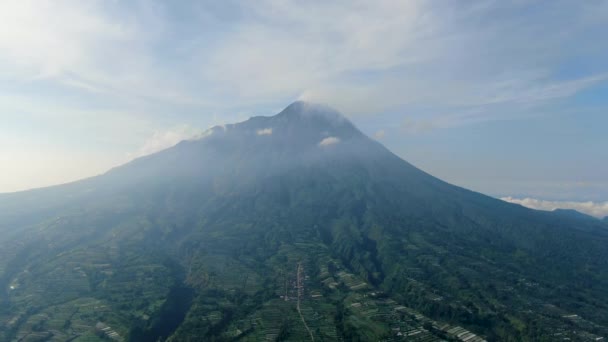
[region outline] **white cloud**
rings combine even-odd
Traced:
[[[437,109],[426,117],[447,117],[451,123],[493,118],[511,112],[531,112],[529,106],[538,106],[552,100],[567,97],[607,79],[607,74],[592,74],[566,79],[555,75],[561,62],[575,52],[563,50],[563,44],[567,41],[588,52],[596,48],[586,39],[577,39],[588,30],[599,30],[599,22],[588,20],[589,13],[595,12],[594,5],[580,6],[565,2],[556,2],[550,13],[528,14],[526,3],[471,2],[466,6],[438,6],[428,1],[376,1],[372,3],[363,1],[325,2],[261,1],[254,4],[243,4],[242,12],[247,13],[213,50],[205,49],[200,53],[210,57],[204,61],[203,78],[210,80],[226,93],[237,93],[244,102],[293,97],[294,92],[302,99],[330,104],[349,114],[374,114],[405,106],[432,106]],[[561,34],[565,19],[569,22],[568,34]]]
[[[373,114],[406,106],[433,106],[437,110],[425,117],[449,117],[452,122],[469,121],[471,109],[479,109],[476,115],[487,119],[503,113],[523,112],[522,106],[538,105],[557,98],[567,97],[605,80],[608,75],[595,73],[567,79],[555,77],[560,64],[571,54],[584,54],[597,48],[592,39],[579,39],[600,30],[608,12],[602,3],[582,5],[566,1],[557,1],[546,11],[528,15],[526,3],[472,2],[464,6],[438,4],[420,0],[401,2],[386,0],[370,2],[364,1],[310,2],[265,0],[221,6],[186,3],[170,7],[154,1],[132,3],[93,1],[6,0],[0,4],[0,22],[4,23],[0,36],[0,78],[22,81],[47,79],[88,92],[108,93],[134,101],[140,98],[198,107],[217,107],[230,112],[230,102],[248,106],[259,104],[282,103],[298,98],[330,104],[349,114]],[[188,20],[176,20],[172,12],[181,6],[188,6]],[[563,50],[564,44],[575,44],[577,49]],[[563,33],[564,20],[568,22],[568,32]],[[224,19],[232,20],[228,31]],[[506,107],[499,111],[491,106]]]
[[[8,62],[30,72],[30,77],[41,78],[59,76],[85,66],[88,60],[97,59],[102,52],[98,48],[101,41],[113,42],[130,40],[133,34],[128,27],[115,23],[109,18],[102,15],[97,2],[90,2],[83,4],[76,1],[52,1],[8,0],[1,3],[0,20],[3,24],[3,28],[0,32],[0,50],[5,64]]]
[[[181,141],[204,137],[209,131],[204,132],[197,128],[192,127],[188,125],[181,125],[165,131],[159,132],[155,132],[143,145],[132,157],[135,158],[155,153],[174,146]]]
[[[233,92],[235,88],[242,97],[255,98],[297,93],[328,81],[333,81],[341,73],[360,69],[383,70],[403,63],[403,48],[414,45],[415,37],[422,33],[415,29],[424,19],[421,1],[412,1],[397,3],[392,1],[327,3],[259,1],[254,4],[243,3],[243,12],[248,13],[213,51],[205,51],[210,57],[203,71],[203,75]]]
[[[59,88],[64,87],[85,92],[111,96],[110,101],[115,102],[119,99],[134,102],[143,99],[179,104],[194,104],[201,105],[205,102],[198,96],[192,96],[185,83],[182,70],[163,62],[155,52],[155,46],[164,42],[166,31],[173,24],[168,21],[162,8],[158,4],[141,2],[129,4],[96,0],[88,1],[66,0],[61,1],[7,0],[0,2],[0,20],[3,26],[0,32],[0,78],[20,83],[39,82]]]
[[[271,128],[263,128],[265,129],[260,129],[256,131],[256,134],[259,135],[272,135],[273,131],[273,129]]]
[[[377,139],[383,139],[385,136],[386,135],[385,130],[379,130],[374,133],[374,137]]]
[[[572,201],[552,201],[529,198],[521,198],[521,199],[510,197],[503,197],[502,200],[512,203],[516,203],[529,208],[535,209],[552,211],[556,209],[572,209],[600,218],[608,216],[608,202],[596,202],[588,201],[584,202]]]
[[[336,137],[330,136],[332,137],[327,137],[321,140],[318,145],[321,147],[323,147],[336,144],[340,142],[340,139]]]

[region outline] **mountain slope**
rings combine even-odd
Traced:
[[[459,325],[490,340],[537,340],[561,334],[577,341],[608,334],[608,230],[603,222],[557,213],[535,211],[447,184],[415,168],[357,130],[348,120],[329,108],[297,101],[273,117],[254,117],[242,123],[214,128],[198,139],[183,142],[170,149],[136,160],[100,176],[67,185],[0,196],[0,279],[1,293],[0,329],[7,340],[35,338],[105,338],[139,340],[258,340],[265,338],[284,340],[397,339],[410,332],[429,340],[471,338]]]

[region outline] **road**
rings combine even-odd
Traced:
[[[297,298],[297,310],[304,325],[310,336],[312,342],[313,341],[314,342],[314,336],[312,332],[308,326],[301,312],[300,305],[300,301],[304,291],[302,275],[302,268],[301,263],[298,263],[297,268],[297,292],[298,290]]]

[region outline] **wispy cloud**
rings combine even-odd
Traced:
[[[256,131],[256,134],[259,135],[272,135],[273,131],[273,129],[271,128],[263,128],[265,129],[260,129]]]
[[[173,24],[166,18],[161,5],[152,2],[124,4],[96,0],[84,2],[71,0],[57,1],[7,0],[0,3],[0,20],[3,24],[3,29],[0,33],[0,78],[10,80],[23,86],[37,83],[44,86],[66,87],[73,90],[108,96],[114,102],[121,99],[136,100],[140,98],[150,101],[162,101],[173,103],[201,104],[202,100],[194,96],[179,78],[182,72],[163,61],[154,48],[164,42],[166,32]],[[136,13],[131,16],[124,13]]]
[[[584,75],[568,76],[560,75],[561,64],[595,48],[579,38],[591,30],[599,30],[599,22],[586,19],[594,6],[580,6],[560,1],[551,4],[549,11],[531,14],[525,3],[474,2],[464,6],[439,6],[429,1],[412,1],[397,3],[391,1],[314,3],[262,1],[252,5],[243,5],[244,18],[209,55],[203,76],[218,85],[221,92],[234,93],[235,89],[242,101],[289,97],[299,93],[300,98],[334,105],[350,114],[375,114],[390,110],[411,108],[426,119],[441,118],[448,125],[473,120],[500,118],[509,112],[531,112],[530,107],[541,106],[553,100],[571,96],[606,79],[605,70]],[[575,44],[582,49],[577,52],[564,50],[564,44]],[[568,34],[562,34],[564,21],[569,23]],[[434,111],[420,110],[421,105]]]
[[[72,72],[76,74],[92,62],[99,59],[103,53],[102,48],[135,40],[135,32],[129,27],[115,21],[101,12],[97,2],[81,3],[73,1],[3,1],[0,16],[4,28],[0,34],[0,46],[4,67],[8,63],[19,68],[16,72],[26,73],[33,79],[53,77],[68,77]]]
[[[151,154],[171,147],[182,141],[197,138],[203,136],[205,133],[200,129],[192,127],[188,125],[181,125],[165,131],[159,132],[155,132],[143,145],[136,154],[129,156],[135,158]]]
[[[560,74],[563,64],[597,50],[590,33],[603,38],[602,24],[608,15],[602,2],[582,5],[566,1],[554,1],[542,12],[532,12],[526,2],[502,3],[491,1],[474,1],[466,5],[442,4],[419,0],[399,2],[381,0],[372,3],[363,1],[311,2],[288,1],[228,2],[221,6],[191,3],[168,4],[154,1],[131,3],[105,2],[8,0],[1,3],[0,18],[4,25],[0,37],[0,77],[23,82],[46,80],[86,92],[103,93],[129,100],[162,101],[176,105],[227,111],[234,109],[227,101],[249,106],[279,104],[298,98],[327,103],[353,114],[378,114],[388,110],[412,110],[427,120],[448,117],[444,122],[457,123],[471,117],[472,110],[485,119],[567,97],[606,80],[608,70],[590,70],[585,73],[567,76]],[[564,49],[569,44],[577,48]]]
[[[503,197],[502,200],[512,203],[516,203],[526,207],[534,209],[552,211],[556,209],[572,209],[600,218],[608,216],[608,202],[596,202],[588,201],[584,202],[570,201],[552,201],[530,198],[523,198]]]
[[[333,137],[327,137],[321,140],[318,145],[321,147],[324,147],[336,144],[340,142],[340,139],[332,136]]]

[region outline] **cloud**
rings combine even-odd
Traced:
[[[44,134],[62,136],[54,140],[73,146],[85,138],[97,141],[104,139],[108,150],[124,159],[125,151],[137,151],[137,144],[154,131],[163,132],[184,121],[200,128],[259,114],[266,115],[298,98],[331,105],[350,117],[368,115],[384,123],[382,127],[402,127],[402,132],[414,133],[483,121],[556,114],[565,100],[608,81],[605,65],[608,50],[598,42],[606,35],[608,3],[554,0],[539,11],[528,1],[471,1],[464,5],[421,0],[401,1],[344,0],[321,2],[259,0],[255,2],[224,1],[219,4],[189,1],[170,3],[157,0],[128,2],[95,0],[0,0],[0,94],[0,136],[18,127],[48,126]],[[31,114],[32,105],[42,108]]]
[[[141,100],[179,104],[202,104],[203,100],[193,95],[190,90],[182,84],[189,83],[182,78],[184,71],[164,62],[154,49],[165,42],[167,31],[173,24],[166,17],[166,11],[158,2],[125,4],[95,0],[85,2],[74,0],[54,1],[8,0],[0,2],[0,22],[4,23],[0,36],[0,79],[9,80],[23,86],[34,83],[57,90],[67,89],[108,97],[112,103],[121,100],[133,103]]]
[[[260,129],[256,131],[256,134],[259,135],[272,135],[273,131],[273,129],[271,128],[263,128],[265,129]]]
[[[330,104],[348,114],[376,114],[397,110],[418,113],[412,120],[446,118],[450,123],[495,118],[512,113],[533,112],[532,107],[570,96],[606,80],[605,70],[590,69],[586,74],[565,77],[559,73],[571,59],[584,59],[597,54],[596,38],[603,37],[602,24],[608,17],[607,5],[599,3],[581,5],[567,1],[553,1],[544,12],[530,11],[526,2],[473,1],[465,5],[447,5],[419,0],[400,2],[385,0],[371,2],[363,1],[309,2],[261,0],[254,3],[229,1],[219,5],[186,2],[170,6],[158,1],[126,3],[94,0],[85,2],[73,0],[58,1],[8,0],[0,4],[0,21],[4,24],[0,36],[0,78],[20,81],[49,81],[84,92],[111,96],[112,101],[141,102],[161,102],[228,113],[237,106],[280,105],[297,98]],[[568,22],[568,31],[562,34],[564,22]],[[562,49],[568,44],[577,48]]]
[[[165,131],[159,132],[155,132],[143,145],[136,153],[131,156],[135,158],[155,153],[174,146],[181,141],[204,137],[212,131],[203,131],[197,128],[192,127],[188,125],[181,125]]]
[[[386,133],[385,134],[385,130],[379,130],[374,133],[374,137],[377,139],[382,139],[384,138]]]
[[[323,147],[339,143],[340,141],[340,139],[336,137],[330,136],[332,137],[327,137],[321,140],[318,145],[321,147]]]
[[[552,211],[556,209],[573,209],[586,214],[601,218],[608,216],[608,202],[596,202],[588,201],[584,202],[570,201],[552,201],[529,198],[521,198],[521,199],[510,197],[503,197],[502,200],[512,203],[516,203],[529,208],[535,209]]]
[[[98,59],[103,52],[98,49],[116,42],[124,42],[134,38],[131,30],[126,26],[113,22],[111,18],[105,16],[95,1],[91,2],[87,5],[79,4],[75,1],[48,1],[11,0],[2,2],[2,9],[0,13],[0,19],[3,23],[3,29],[0,35],[0,48],[4,63],[10,63],[20,68],[22,72],[29,72],[29,76],[35,78],[43,78],[60,76],[84,67],[91,60]],[[108,45],[100,43],[103,41],[108,42]]]
[[[410,107],[426,119],[447,117],[450,124],[491,119],[515,112],[530,114],[534,108],[556,99],[569,97],[608,79],[601,71],[567,77],[559,74],[563,64],[570,59],[581,58],[578,52],[563,50],[564,43],[580,46],[583,56],[597,50],[588,38],[588,31],[600,33],[598,8],[604,5],[579,6],[565,1],[554,2],[549,12],[530,12],[526,2],[504,3],[485,1],[472,2],[465,6],[441,6],[425,1],[396,2],[392,1],[285,2],[261,1],[254,4],[243,3],[240,8],[245,14],[214,49],[201,52],[208,56],[204,63],[203,77],[217,84],[220,92],[237,93],[241,100],[248,101],[288,98],[297,93],[301,99],[331,104],[349,114],[376,114]],[[568,34],[561,34],[564,21],[569,23]],[[423,106],[435,108],[430,114],[419,109]],[[596,20],[587,19],[592,13]]]

